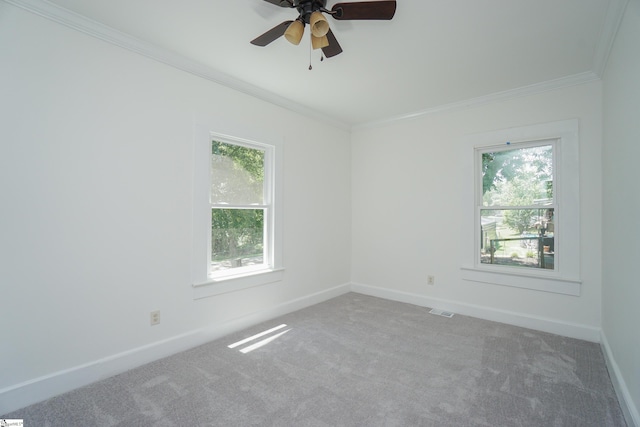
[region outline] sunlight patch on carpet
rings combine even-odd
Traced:
[[[284,328],[288,326],[286,324],[282,324],[277,326],[254,335],[244,339],[236,342],[228,346],[228,348],[233,349],[253,341],[257,339],[270,334]],[[288,332],[292,329],[290,328],[279,333],[257,342],[239,350],[241,353],[245,354],[263,346],[269,343]]]
[[[286,330],[285,330],[277,334],[255,343],[240,350],[241,353],[245,354],[263,346],[273,341],[291,330],[291,328]]]

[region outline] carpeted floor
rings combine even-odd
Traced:
[[[250,329],[31,406],[2,417],[24,419],[27,426],[339,426],[626,426],[599,345],[578,340],[458,315],[450,319],[429,314],[426,308],[351,293],[265,323]],[[271,332],[229,348],[231,344],[273,328]]]

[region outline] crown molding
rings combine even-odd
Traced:
[[[346,123],[268,91],[225,74],[201,63],[187,58],[179,54],[134,37],[45,0],[1,0],[7,3],[101,40],[147,57],[162,63],[261,100],[300,114],[317,119],[329,125],[345,130],[350,130],[351,126]]]
[[[368,122],[352,126],[352,130],[360,130],[391,125],[399,122],[454,110],[460,110],[479,106],[499,101],[537,94],[600,80],[600,76],[590,71],[573,75],[508,90],[494,93],[483,96],[461,101],[437,106],[381,120]]]
[[[594,54],[591,71],[581,73],[505,91],[494,93],[479,97],[416,111],[405,114],[384,119],[357,124],[352,126],[352,131],[391,125],[398,122],[453,110],[469,108],[507,99],[530,95],[596,81],[601,79],[607,66],[609,56],[619,28],[621,24],[629,0],[611,0]]]
[[[601,78],[605,72],[611,50],[628,4],[630,0],[611,0],[596,49],[594,56],[592,68],[595,73]]]

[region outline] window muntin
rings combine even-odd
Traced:
[[[555,176],[555,150],[556,142],[552,140],[546,140],[477,149],[478,172],[476,222],[480,227],[479,248],[479,264],[512,268],[520,268],[556,270],[557,264],[555,257],[556,236],[557,232],[555,218],[557,211],[554,188]]]
[[[209,245],[209,277],[216,278],[270,268],[273,264],[271,247],[273,242],[272,233],[273,208],[271,201],[272,190],[269,185],[274,181],[270,177],[273,151],[271,146],[213,138],[211,142],[210,197],[211,219],[211,229]]]

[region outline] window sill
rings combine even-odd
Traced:
[[[487,270],[473,267],[462,267],[462,279],[470,281],[535,290],[560,294],[575,296],[580,296],[581,290],[581,280],[562,278],[557,276],[524,274],[516,272]]]
[[[281,281],[284,275],[284,268],[276,268],[274,269],[266,269],[241,273],[237,275],[232,275],[217,277],[211,277],[203,282],[193,284],[193,299],[200,299],[208,297],[241,290],[276,282]]]

